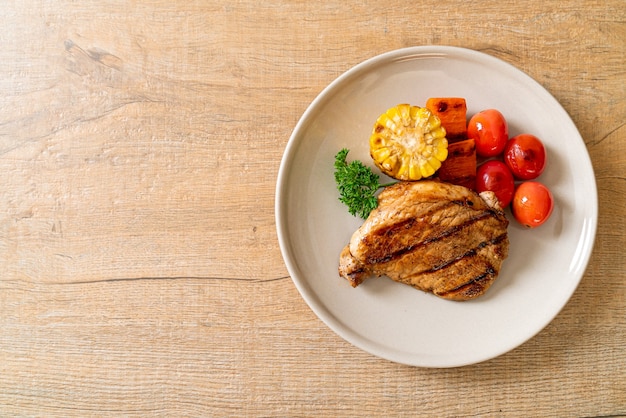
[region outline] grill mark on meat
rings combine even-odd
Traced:
[[[487,246],[500,244],[502,242],[507,238],[507,234],[502,234],[492,239],[479,243],[476,247],[469,250],[465,253],[457,257],[450,260],[447,260],[431,269],[425,271],[422,273],[430,273],[438,271],[447,267],[464,259],[476,256],[479,250]],[[494,269],[490,266],[491,270]]]
[[[483,281],[490,279],[496,272],[492,265],[488,265],[487,269],[482,273],[475,277],[469,280],[463,284],[452,289],[448,290],[444,292],[438,293],[438,296],[444,297],[447,295],[455,293],[463,293],[463,289],[470,289],[470,287],[474,287],[469,293],[480,293],[480,290],[475,288],[475,286]]]
[[[380,236],[391,236],[395,234],[399,231],[403,229],[410,229],[417,221],[416,217],[412,217],[405,220],[396,223],[386,228],[382,229],[379,233]]]
[[[379,229],[380,230],[376,233],[381,236],[390,236],[404,229],[409,229],[416,223],[418,219],[431,218],[438,212],[443,212],[459,202],[449,201],[436,204],[430,204],[426,206],[429,209],[421,213],[417,213],[413,216],[402,221],[397,222],[386,227]]]
[[[365,268],[359,267],[347,273],[347,275],[350,281],[359,281],[360,283],[360,278],[363,274],[367,272]]]
[[[463,206],[473,207],[474,203],[469,199],[466,199],[462,200],[452,200],[450,203],[458,205]]]
[[[423,247],[434,243],[459,232],[468,227],[481,220],[494,215],[493,211],[489,210],[485,210],[470,218],[466,221],[458,225],[456,225],[444,230],[440,233],[430,237],[418,243],[404,247],[396,251],[389,253],[377,258],[372,257],[367,260],[367,264],[374,264],[385,263],[399,258],[409,253],[417,250]],[[386,229],[393,231],[384,231],[385,235],[388,235],[401,229],[413,224],[417,221],[415,218],[411,218],[393,225]],[[396,224],[401,227],[396,228]]]

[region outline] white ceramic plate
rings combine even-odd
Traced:
[[[286,148],[278,175],[276,198],[276,222],[281,251],[292,279],[304,299],[321,320],[346,340],[369,353],[395,362],[424,367],[454,367],[480,362],[500,355],[522,344],[541,330],[558,314],[575,290],[585,271],[594,243],[597,221],[597,193],[593,169],[583,140],[567,113],[543,87],[521,71],[494,57],[475,51],[452,47],[426,46],[397,50],[374,57],[354,67],[332,82],[310,105],[296,126]],[[469,115],[486,108],[496,108],[506,116],[511,136],[524,132],[540,136],[547,148],[549,164],[539,180],[550,187],[557,203],[551,218],[538,229],[528,230],[518,227],[509,212],[510,257],[505,261],[499,277],[485,295],[468,303],[447,301],[384,278],[370,278],[357,288],[352,288],[337,272],[339,254],[362,221],[350,215],[338,198],[334,177],[334,156],[342,147],[350,148],[348,160],[359,159],[372,168],[368,140],[373,124],[380,113],[401,102],[424,106],[428,97],[466,97]]]

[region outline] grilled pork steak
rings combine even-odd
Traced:
[[[507,257],[509,244],[507,232],[508,222],[493,193],[485,192],[480,195],[464,187],[436,181],[419,181],[415,182],[399,182],[383,190],[378,197],[379,205],[355,233],[340,255],[339,273],[355,287],[368,277],[385,275],[394,280],[450,300],[469,300],[481,295],[489,288],[499,273],[503,260]]]

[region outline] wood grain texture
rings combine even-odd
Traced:
[[[4,4],[0,40],[0,230],[0,416],[617,416],[626,415],[626,135],[626,24],[626,9],[622,1],[563,1],[557,11],[552,3],[534,0],[472,4],[459,1],[316,2],[275,0],[240,2],[191,1],[116,2],[29,1]],[[570,302],[548,327],[518,349],[493,360],[464,368],[436,370],[407,367],[375,358],[340,339],[313,314],[292,284],[278,248],[273,211],[276,176],[286,142],[301,113],[322,89],[345,70],[372,56],[395,48],[427,44],[460,46],[487,52],[522,69],[546,87],[566,109],[585,139],[596,173],[600,212],[596,245],[586,274]]]

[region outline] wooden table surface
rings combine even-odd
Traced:
[[[238,1],[159,1],[151,2],[8,1],[0,10],[0,296],[0,416],[568,416],[618,416],[626,414],[626,129],[626,7],[622,0],[561,1],[559,10],[550,2],[536,0],[467,2],[463,1],[384,2]],[[274,198],[278,168],[291,131],[306,108],[324,87],[355,64],[389,50],[416,45],[452,45],[482,51],[515,65],[547,88],[570,114],[585,142],[595,170],[599,199],[599,219],[596,245],[581,284],[560,314],[534,338],[508,353],[489,361],[460,368],[430,369],[405,366],[374,357],[344,341],[318,319],[295,288],[280,254],[274,218]]]

